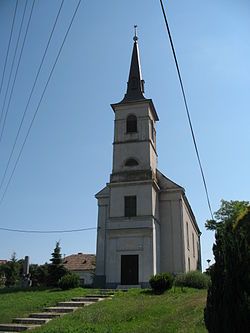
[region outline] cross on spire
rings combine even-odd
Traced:
[[[137,25],[134,25],[134,36],[133,40],[136,42],[138,40],[137,33]]]

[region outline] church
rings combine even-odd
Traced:
[[[162,272],[169,272],[176,274],[201,269],[200,237],[201,233],[183,188],[168,178],[157,169],[156,124],[159,119],[152,100],[144,97],[144,82],[142,78],[138,44],[138,39],[135,33],[130,69],[126,93],[121,102],[111,105],[115,116],[113,151],[113,166],[109,181],[103,189],[95,195],[98,202],[97,246],[96,259],[95,285],[104,288],[131,287],[148,287],[150,276]]]

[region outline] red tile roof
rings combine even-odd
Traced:
[[[64,258],[63,263],[66,268],[71,271],[75,271],[94,270],[95,268],[96,256],[93,254],[89,254],[77,253],[79,254],[75,254],[67,256]]]

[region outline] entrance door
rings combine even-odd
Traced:
[[[138,255],[121,255],[121,284],[124,285],[138,285],[138,264],[139,260]]]

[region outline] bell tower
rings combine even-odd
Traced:
[[[155,178],[157,161],[156,142],[156,136],[155,123],[159,120],[155,109],[152,100],[144,98],[144,81],[142,78],[139,54],[138,42],[138,38],[135,33],[128,83],[127,84],[127,91],[122,101],[116,104],[111,105],[115,114],[114,138],[113,147],[113,167],[110,183],[122,181],[143,180]]]

